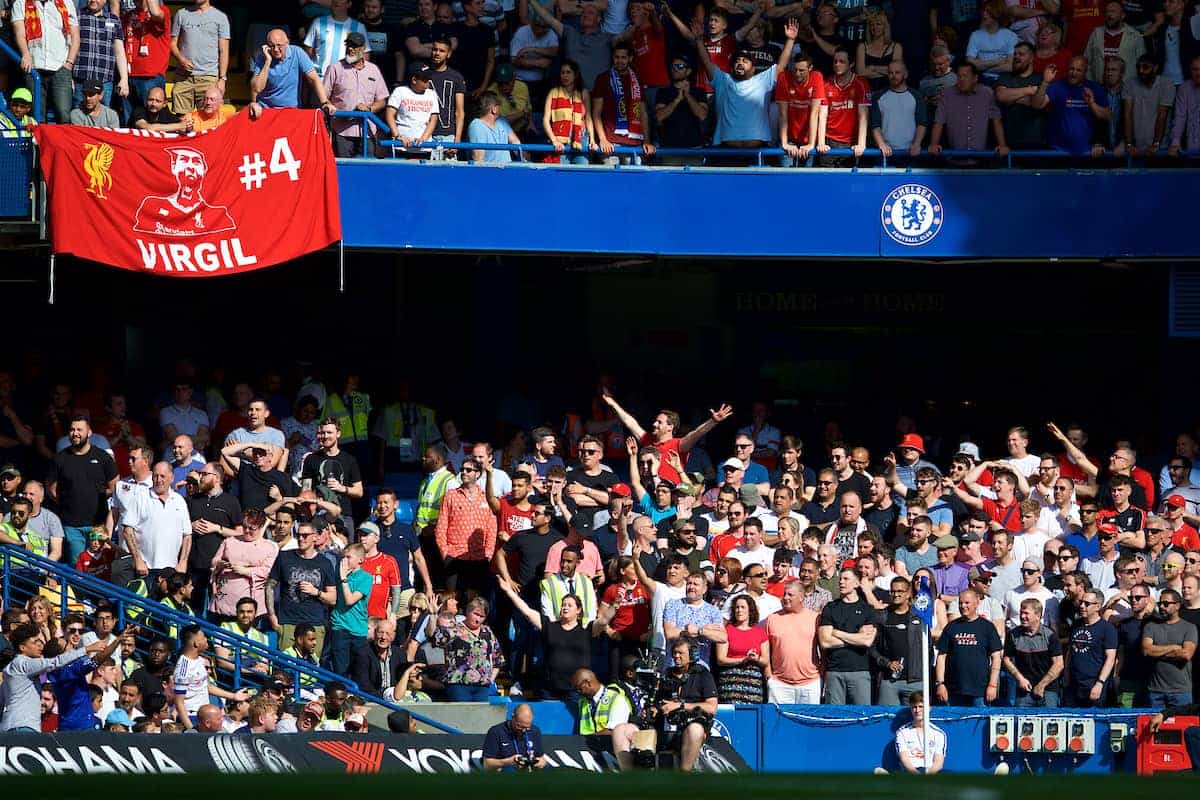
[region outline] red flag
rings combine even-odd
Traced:
[[[271,109],[254,122],[245,111],[214,130],[188,135],[43,124],[34,128],[48,187],[53,250],[126,269],[180,277],[226,275],[274,265],[323,248],[341,238],[336,166],[321,112],[315,110]]]

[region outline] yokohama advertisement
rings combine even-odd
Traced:
[[[482,735],[428,735],[336,734],[282,735],[124,734],[76,733],[62,734],[0,736],[0,775],[61,774],[144,774],[336,772],[351,774],[388,773],[464,773],[481,770]],[[618,769],[607,737],[548,736],[543,738],[549,768],[602,772]],[[726,740],[715,738],[704,747],[698,765],[705,772],[743,772],[749,769]]]

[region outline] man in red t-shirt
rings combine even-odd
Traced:
[[[704,47],[715,68],[728,73],[742,31],[735,35],[728,32],[728,16],[726,10],[718,5],[709,10],[704,24],[708,30],[704,37]],[[694,42],[702,33],[701,22],[694,17],[689,24],[680,19],[668,4],[663,4],[662,8],[685,39]],[[702,69],[696,72],[696,88],[711,95],[714,90],[710,79],[706,71]],[[704,5],[697,5],[695,13],[701,13]]]
[[[849,51],[839,47],[833,54],[833,74],[830,79],[824,82],[826,111],[823,112],[817,143],[818,153],[824,153],[831,149],[852,149],[855,158],[860,157],[865,150],[868,125],[869,87],[865,80],[852,71]],[[823,158],[822,166],[843,166],[846,158]]]
[[[1066,37],[1063,47],[1076,55],[1084,53],[1092,31],[1104,23],[1104,8],[1106,0],[1064,0],[1061,7],[1061,14],[1066,25]]]
[[[802,52],[794,58],[791,69],[781,74],[776,85],[774,96],[779,112],[779,132],[782,148],[794,158],[806,159],[818,140],[818,132],[821,110],[825,96],[825,83],[821,74],[813,70],[811,56]],[[782,594],[782,583],[778,591]]]
[[[629,13],[632,25],[631,38],[634,50],[634,70],[641,80],[647,107],[653,107],[655,90],[668,86],[671,81],[667,70],[665,37],[661,19],[655,9],[654,2],[643,2],[629,3]]]
[[[645,155],[652,155],[656,147],[646,138],[653,129],[648,118],[639,76],[632,68],[634,55],[633,46],[627,42],[617,42],[613,47],[612,68],[597,75],[592,94],[592,113],[600,151],[612,159],[622,160],[627,163],[631,160],[629,156],[612,156],[614,146],[640,147]]]
[[[1164,501],[1164,515],[1170,526],[1171,536],[1171,545],[1182,553],[1192,550],[1200,549],[1200,535],[1196,528],[1186,523],[1184,519],[1187,503],[1186,499],[1182,495],[1172,494]]]
[[[389,617],[394,618],[400,605],[400,599],[402,582],[397,562],[393,557],[378,550],[380,530],[374,522],[365,521],[358,528],[359,541],[367,552],[360,567],[372,577],[372,587],[368,600],[368,616],[382,618]]]
[[[969,508],[985,510],[992,522],[990,526],[992,531],[1004,529],[1014,533],[1021,531],[1021,518],[1018,499],[1016,493],[1018,486],[1024,482],[1023,490],[1027,493],[1028,484],[1008,467],[1007,463],[983,461],[964,478],[965,490],[960,484],[953,487],[956,494]],[[994,477],[993,488],[996,495],[995,499],[977,496],[980,488],[976,480],[979,474],[990,469]]]
[[[165,74],[170,56],[170,40],[171,22],[169,9],[162,0],[134,0],[134,7],[121,15],[129,74],[129,95],[124,99],[125,117],[127,121],[134,108],[144,106],[150,89],[156,87],[165,88]]]
[[[680,426],[680,418],[677,412],[664,409],[656,415],[652,424],[652,432],[645,431],[636,419],[622,408],[606,389],[602,389],[602,399],[610,407],[633,436],[644,446],[653,446],[659,451],[661,459],[658,471],[658,476],[678,485],[680,480],[679,472],[669,464],[668,452],[678,452],[682,461],[696,443],[717,425],[733,414],[733,408],[727,404],[722,404],[717,410],[710,410],[710,417],[682,438],[675,436]]]

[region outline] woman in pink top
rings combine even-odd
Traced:
[[[260,610],[265,609],[265,583],[278,552],[278,546],[272,541],[262,538],[266,519],[261,511],[250,510],[244,513],[239,535],[225,539],[218,548],[212,563],[209,610],[229,619],[235,618],[237,601],[244,597],[252,597],[257,603]]]
[[[758,626],[758,605],[747,595],[739,595],[732,600],[730,611],[730,621],[726,626],[728,642],[715,644],[715,658],[718,669],[718,699],[720,703],[762,703],[770,664],[770,645],[766,631]]]

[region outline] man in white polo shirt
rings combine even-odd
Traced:
[[[170,566],[180,572],[186,572],[191,542],[191,524],[186,504],[182,496],[172,490],[172,468],[165,462],[157,462],[152,469],[152,489],[139,494],[122,519],[123,534],[122,539],[128,552],[132,555],[137,575],[146,576]]]

